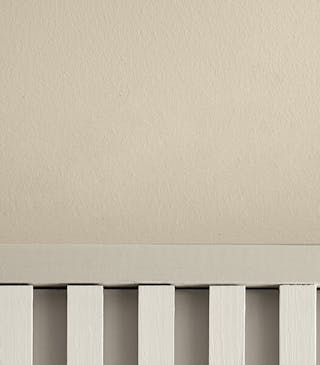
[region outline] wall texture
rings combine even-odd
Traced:
[[[118,243],[122,242],[193,243],[320,243],[320,92],[320,2],[315,0],[201,1],[195,0],[93,1],[23,1],[1,0],[0,8],[0,243],[78,243],[87,242]]]

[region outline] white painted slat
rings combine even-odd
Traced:
[[[33,345],[33,287],[25,285],[26,286],[0,286],[0,365],[32,365]]]
[[[279,346],[280,356],[280,365],[316,365],[316,285],[282,285],[280,288],[280,342]]]
[[[67,291],[68,298],[67,321],[67,361],[68,365],[103,365],[103,287],[90,285],[86,286],[76,286],[70,285]]]
[[[209,301],[209,365],[245,365],[245,286],[210,286]]]
[[[174,365],[174,323],[175,301],[175,288],[172,286],[139,286],[139,308],[138,331],[138,365]]]

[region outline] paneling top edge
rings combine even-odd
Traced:
[[[114,245],[92,244],[0,244],[0,283],[5,284],[26,283],[40,286],[79,283],[94,283],[112,286],[133,285],[147,283],[156,284],[171,284],[179,286],[203,286],[215,284],[232,284],[245,285],[252,287],[297,283],[301,284],[308,283],[320,284],[320,245],[253,245],[249,244],[209,245],[162,245],[132,244]]]

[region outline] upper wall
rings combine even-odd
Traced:
[[[141,1],[119,0],[22,1],[2,0],[0,8],[0,243],[132,243],[315,243],[320,241],[320,1],[283,0],[279,1],[145,0]]]

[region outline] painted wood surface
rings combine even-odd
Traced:
[[[62,283],[85,284],[98,283],[105,286],[122,286],[142,284],[169,284],[179,286],[196,286],[228,284],[241,285],[245,283],[246,287],[261,287],[292,283],[298,284],[315,283],[320,284],[320,246],[296,245],[166,245],[150,245],[140,244],[128,245],[76,244],[64,245],[44,244],[14,245],[0,245],[0,283],[28,283],[40,286],[58,285]]]
[[[175,288],[172,286],[139,286],[139,297],[138,336],[138,365],[174,365],[174,323],[175,301]]]
[[[25,285],[26,286],[0,286],[0,365],[32,365],[33,357],[33,287]]]
[[[313,285],[284,285],[280,287],[280,342],[279,346],[280,356],[280,365],[316,365],[316,287]]]
[[[209,298],[209,288],[195,289],[176,288],[175,293],[175,365],[208,365],[209,344],[208,337],[209,312],[208,308]],[[105,346],[104,365],[138,365],[138,289],[104,289],[104,320],[105,324],[104,341]],[[246,365],[279,365],[279,358],[278,349],[279,345],[278,332],[279,299],[278,290],[254,289],[246,291]],[[36,289],[34,293],[35,313],[34,330],[36,334],[34,348],[39,353],[34,359],[34,365],[66,365],[67,361],[66,341],[67,303],[67,295],[65,290],[54,290],[59,298],[54,299],[55,295],[49,293],[53,290]],[[43,292],[41,301],[37,292]],[[43,321],[46,316],[49,322]]]
[[[78,286],[70,285],[67,290],[67,361],[68,365],[103,365],[103,287],[90,285],[86,286]]]
[[[209,365],[244,365],[245,361],[245,286],[211,286],[209,290]]]

